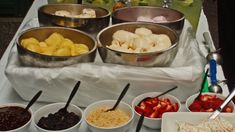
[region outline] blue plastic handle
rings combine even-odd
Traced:
[[[215,60],[213,59],[212,58],[209,62],[210,68],[210,77],[212,85],[217,84],[217,80],[216,76],[217,72],[217,66],[216,68],[217,65]]]

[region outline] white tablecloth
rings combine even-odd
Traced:
[[[27,21],[37,16],[37,9],[39,6],[47,3],[47,0],[35,0],[32,6],[26,16],[15,35],[9,45],[1,59],[0,64],[0,104],[5,103],[11,102],[20,103],[26,104],[28,102],[26,102],[20,98],[11,86],[4,73],[4,71],[7,61],[10,50],[17,36]],[[203,32],[209,32],[208,25],[206,17],[202,11],[201,16],[196,37],[200,45],[201,50],[204,55],[208,54],[207,53],[207,50],[203,47],[205,47],[203,44],[204,39],[203,38]],[[221,67],[219,65],[218,68],[217,73],[219,81],[224,79],[224,75]],[[47,103],[37,103],[32,107],[33,111],[34,111],[40,107],[46,104]],[[83,124],[79,130],[79,131],[83,132],[87,132],[88,131],[85,124],[83,122]],[[223,88],[223,94],[226,95],[229,93],[226,85],[224,85]],[[144,127],[142,130],[144,132],[149,132],[154,131]],[[130,129],[130,132],[133,131],[134,131],[134,129]],[[183,108],[182,111],[185,111],[185,108]],[[33,128],[32,130],[29,131],[33,131]],[[136,123],[135,121],[134,124]]]

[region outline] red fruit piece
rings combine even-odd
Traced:
[[[173,108],[175,112],[178,111],[179,107],[178,103],[174,103],[176,104],[173,104]]]
[[[155,111],[148,117],[153,118],[157,118],[158,116],[158,111]]]
[[[178,104],[176,103],[172,104],[168,98],[165,98],[159,99],[155,97],[154,98],[148,97],[150,98],[147,98],[141,101],[138,107],[135,107],[136,112],[140,113],[138,114],[143,114],[147,117],[154,118],[161,118],[163,113],[168,112],[174,112],[178,110],[179,108]]]
[[[215,110],[211,108],[209,109],[207,109],[206,112],[213,112]]]
[[[173,112],[174,110],[173,111],[173,106],[171,105],[167,105],[166,110],[165,108],[165,112]]]
[[[142,107],[136,106],[135,107],[135,111],[140,114],[143,114],[144,113],[144,109],[140,108]]]
[[[190,110],[194,112],[196,111],[200,111],[201,109],[201,105],[199,101],[194,101],[189,107]]]
[[[226,112],[231,113],[233,111],[231,107],[227,106],[225,106],[225,109],[224,107],[223,112]]]
[[[162,108],[165,108],[167,105],[167,103],[162,101],[161,100],[160,104]]]

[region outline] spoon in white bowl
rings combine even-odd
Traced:
[[[80,85],[80,81],[78,81],[74,87],[71,93],[67,102],[66,103],[65,107],[61,108],[59,111],[60,112],[62,112],[66,114],[67,113],[68,113],[67,109],[70,103],[77,91]]]
[[[209,69],[207,69],[203,77],[203,82],[202,80],[200,91],[198,95],[194,100],[199,100],[200,97],[203,91],[205,83],[206,83],[207,78]]]
[[[28,110],[37,100],[40,96],[42,92],[41,89],[29,102],[27,106],[25,107],[23,112],[21,113],[25,113],[27,110],[28,112]]]
[[[144,113],[142,113],[138,121],[136,129],[136,132],[140,132],[144,119]]]
[[[123,90],[120,95],[118,99],[117,100],[117,101],[114,106],[110,109],[106,110],[106,112],[115,110],[117,106],[118,106],[122,99],[125,95],[129,88],[130,84],[131,83],[128,83]]]
[[[212,113],[209,117],[210,121],[211,119],[215,119],[220,113],[227,104],[232,100],[235,95],[235,87],[232,92],[232,93],[229,94],[224,101],[214,112],[215,113]]]

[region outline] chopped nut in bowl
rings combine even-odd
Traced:
[[[101,101],[95,102],[87,107],[84,112],[84,117],[89,129],[93,132],[123,132],[127,131],[130,126],[134,116],[134,112],[132,108],[127,104],[123,102],[120,102],[120,103],[116,109],[112,111],[106,111],[109,109],[116,103],[116,100],[103,100]]]

